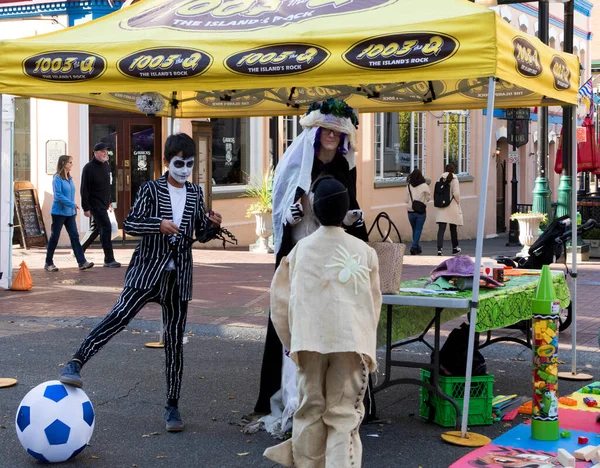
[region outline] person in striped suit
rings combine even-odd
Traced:
[[[202,188],[187,181],[192,172],[196,148],[193,139],[185,134],[176,134],[168,137],[165,144],[164,163],[168,170],[165,174],[156,180],[143,184],[140,188],[133,206],[124,223],[125,233],[142,238],[134,252],[125,276],[125,285],[113,309],[87,336],[74,356],[61,371],[60,382],[82,388],[81,369],[112,337],[125,328],[128,324],[149,301],[161,303],[165,334],[164,341],[166,358],[167,404],[164,417],[167,431],[176,432],[184,430],[184,424],[178,409],[183,369],[183,342],[188,303],[192,297],[192,277],[193,261],[190,241],[194,234],[199,242],[207,242],[220,233],[221,214],[205,211]]]

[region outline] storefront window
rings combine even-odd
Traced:
[[[212,165],[213,185],[217,186],[246,185],[250,166],[250,119],[246,118],[218,118],[216,119],[211,119],[212,127]]]
[[[26,98],[14,97],[14,124],[13,149],[13,173],[14,181],[30,181],[31,177],[31,163],[30,108],[30,99]]]

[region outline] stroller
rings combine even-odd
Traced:
[[[571,223],[569,216],[563,216],[553,221],[530,248],[526,257],[508,257],[498,256],[493,258],[499,263],[518,269],[526,269],[541,270],[544,265],[549,265],[553,263],[562,255],[565,263],[565,274],[569,274],[569,270],[566,259],[566,243],[572,238]],[[564,331],[570,326],[572,318],[571,311],[571,305],[566,309],[566,315],[561,314],[559,318],[559,331]],[[508,327],[520,329],[528,334],[528,344],[531,327],[531,320],[524,320]],[[590,230],[597,226],[597,222],[593,219],[589,219],[586,223],[577,228],[578,239],[582,233]]]

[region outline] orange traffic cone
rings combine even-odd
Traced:
[[[31,276],[28,268],[25,262],[23,260],[20,266],[20,270],[12,283],[10,289],[17,291],[26,291],[32,288],[33,284]]]

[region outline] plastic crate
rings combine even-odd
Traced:
[[[492,409],[494,376],[490,373],[483,376],[473,376],[471,385],[468,424],[472,426],[492,424],[493,420]],[[434,422],[444,427],[454,427],[456,423],[456,410],[451,403],[426,389],[421,386],[420,416],[429,420],[431,407],[435,411]],[[440,387],[444,393],[455,399],[461,409],[464,401],[465,385],[465,377],[451,377],[439,376]],[[421,380],[430,383],[430,370],[421,369]]]

